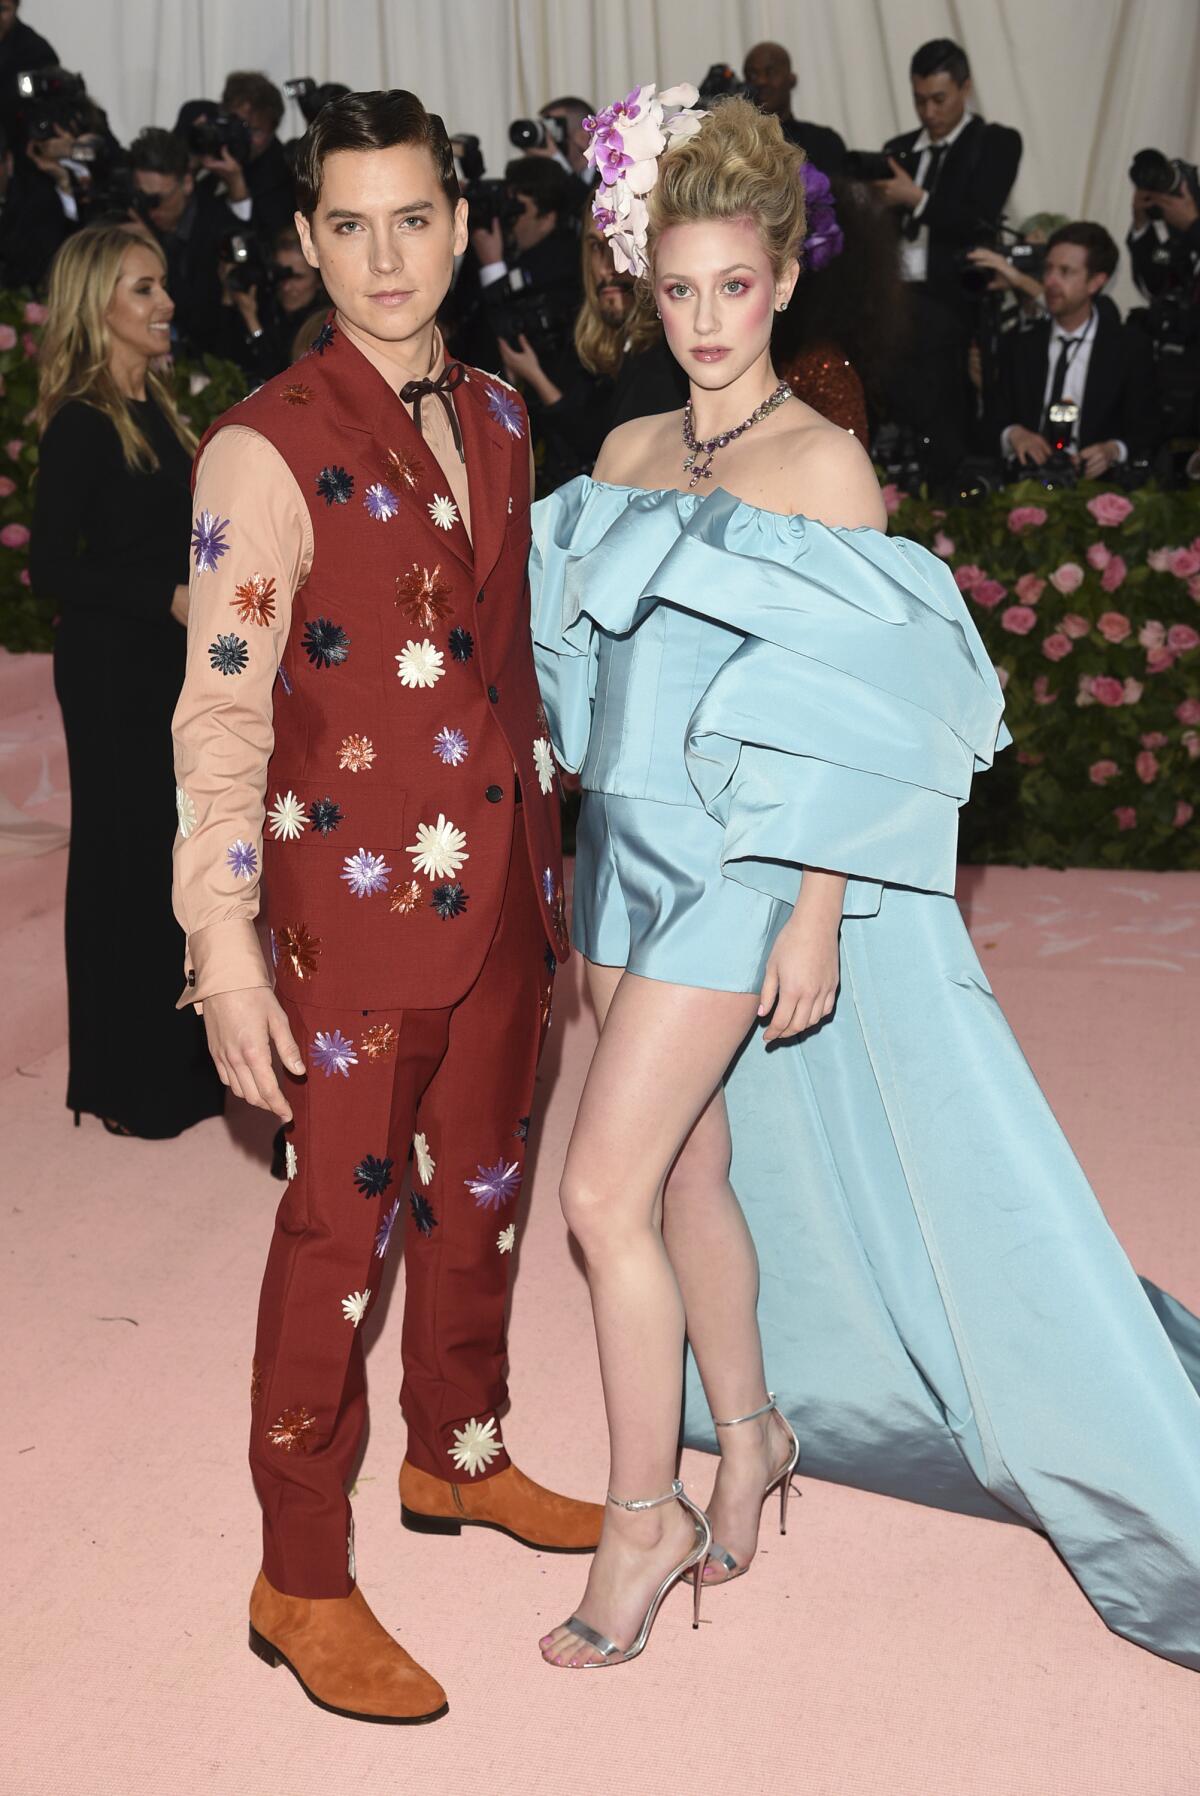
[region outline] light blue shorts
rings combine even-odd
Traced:
[[[774,938],[791,912],[789,905],[725,877],[719,863],[724,830],[702,808],[590,791],[584,792],[578,826],[573,911],[573,940],[580,953],[596,964],[621,967],[647,978],[708,989],[749,993],[759,991]]]

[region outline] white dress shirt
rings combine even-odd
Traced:
[[[929,226],[923,226],[915,238],[901,240],[900,270],[902,279],[912,282],[924,282],[927,277]],[[923,128],[913,146],[919,157],[914,177],[916,184],[923,187],[929,168],[931,151],[935,144]],[[952,132],[937,142],[947,148],[955,143],[974,115],[967,111]],[[915,219],[920,219],[927,206],[929,195],[926,191],[910,215]]]
[[[1056,368],[1063,343],[1074,337],[1080,337],[1077,347],[1071,350],[1061,396],[1063,401],[1073,401],[1080,410],[1074,428],[1070,449],[1077,451],[1080,447],[1078,436],[1092,348],[1098,330],[1099,314],[1093,306],[1085,324],[1072,331],[1064,330],[1056,320],[1052,323],[1048,346],[1046,375],[1044,384],[1041,414],[1043,418],[1050,399]],[[1011,424],[1001,434],[1001,451],[1007,458],[1011,453]],[[1115,439],[1118,462],[1127,460],[1127,447],[1124,442]]]

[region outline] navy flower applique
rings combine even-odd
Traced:
[[[342,808],[329,796],[311,802],[309,810],[309,817],[312,828],[327,837],[344,819]]]
[[[311,346],[311,350],[321,357],[334,341],[336,333],[334,325],[330,321],[326,321],[318,331]]]
[[[354,1170],[354,1181],[357,1188],[364,1197],[380,1196],[391,1183],[394,1161],[390,1158],[366,1154]]]
[[[459,663],[467,663],[474,653],[474,642],[472,634],[463,627],[454,627],[449,633],[448,643],[452,658]]]
[[[441,919],[446,920],[454,918],[462,914],[467,909],[468,897],[459,883],[447,883],[435,886],[431,900],[432,907]]]
[[[316,478],[316,491],[329,505],[348,503],[354,491],[354,476],[338,464],[323,467]]]
[[[516,1138],[523,1140],[527,1140],[531,1116],[524,1116],[519,1119],[514,1134]]]
[[[330,620],[319,617],[308,622],[302,641],[305,652],[314,667],[327,667],[345,662],[350,644],[350,639],[343,629]]]
[[[426,1198],[419,1193],[413,1192],[410,1197],[410,1207],[414,1222],[422,1235],[429,1237],[437,1224],[437,1220]]]
[[[547,943],[544,949],[544,958],[548,973],[552,978],[556,975],[558,967],[558,961],[551,946]]]
[[[226,676],[239,674],[244,671],[248,663],[248,646],[245,640],[235,634],[219,635],[208,649],[212,668]]]

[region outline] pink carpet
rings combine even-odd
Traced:
[[[711,1597],[698,1635],[679,1594],[667,1604],[645,1657],[606,1681],[551,1671],[537,1657],[536,1638],[571,1610],[583,1584],[579,1561],[538,1556],[482,1532],[442,1541],[403,1533],[394,1483],[404,1444],[397,1404],[399,1288],[375,1312],[367,1345],[375,1412],[356,1494],[359,1575],[376,1612],[448,1686],[452,1713],[430,1729],[392,1730],[344,1723],[309,1706],[285,1671],[268,1672],[246,1649],[244,1606],[257,1561],[257,1514],[245,1464],[249,1366],[258,1279],[278,1190],[264,1171],[269,1125],[243,1113],[162,1145],[110,1139],[93,1120],[75,1132],[62,1105],[66,1068],[60,959],[61,890],[37,859],[0,884],[0,1124],[6,1149],[6,1297],[0,1341],[10,1370],[5,1479],[8,1551],[0,1678],[6,1721],[0,1760],[3,1796],[321,1796],[337,1791],[514,1796],[804,1791],[806,1796],[1194,1796],[1200,1747],[1200,1681],[1109,1635],[1040,1537],[807,1481],[786,1541],[768,1531],[753,1576]],[[962,894],[986,970],[1134,1263],[1193,1306],[1200,1305],[1200,1231],[1195,1204],[1195,1014],[1200,985],[1200,876],[994,870],[965,872]],[[512,1330],[513,1406],[504,1437],[529,1472],[579,1494],[599,1495],[605,1471],[600,1392],[584,1284],[568,1250],[554,1188],[593,1035],[573,972],[565,973],[544,1076],[532,1200],[521,1230]],[[684,1478],[703,1497],[710,1462],[687,1454]]]

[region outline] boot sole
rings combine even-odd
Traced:
[[[500,1524],[480,1519],[431,1516],[414,1511],[401,1504],[401,1518],[403,1527],[414,1532],[431,1535],[459,1535],[464,1527],[475,1527],[497,1532],[534,1551],[566,1555],[590,1554],[595,1552],[595,1546],[554,1546],[531,1540]]]
[[[358,1721],[389,1725],[421,1725],[435,1721],[448,1713],[448,1701],[429,1713],[410,1716],[379,1715],[350,1710],[325,1702],[310,1689],[289,1659],[250,1624],[249,1629],[249,1644],[251,1652],[271,1668],[282,1665],[291,1672],[310,1702],[331,1714]]]

